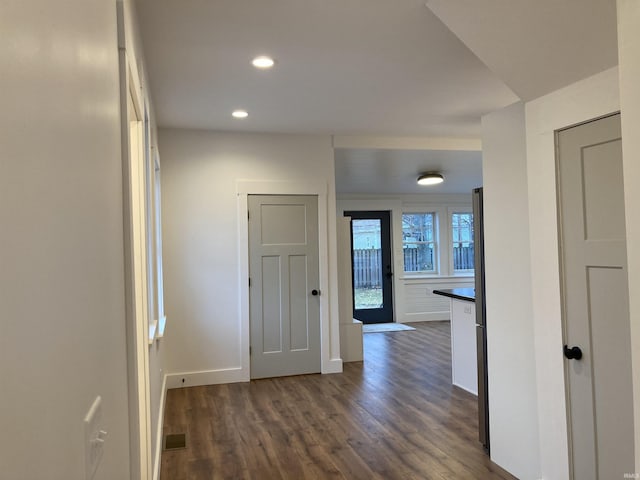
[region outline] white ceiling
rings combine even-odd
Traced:
[[[282,0],[137,0],[151,91],[159,126],[230,131],[273,132],[407,137],[480,137],[480,116],[517,101],[532,99],[617,64],[615,0],[427,0]],[[337,191],[344,193],[416,193],[425,191],[414,184],[418,172],[425,169],[443,170],[447,177],[445,184],[428,190],[440,193],[467,192],[480,183],[480,152],[424,150],[380,150],[362,147],[336,150]],[[262,53],[273,56],[278,64],[271,71],[258,71],[250,65],[251,58]],[[249,118],[237,121],[229,114],[238,107],[248,110]]]
[[[482,186],[482,159],[480,151],[438,150],[391,150],[369,149],[339,149],[335,151],[336,192],[340,194],[400,194],[445,193],[450,194],[464,193],[469,194],[473,188]],[[446,178],[444,183],[433,186],[419,186],[416,182],[418,175],[425,172],[439,172]]]
[[[417,136],[478,136],[480,115],[515,102],[517,98],[425,5],[423,0],[137,0],[145,53],[158,123],[162,126],[241,131],[304,133],[408,135]],[[257,71],[249,61],[258,54],[269,54],[277,60],[276,67],[269,71]],[[237,108],[245,108],[251,116],[241,121],[231,119],[230,112]]]
[[[451,30],[523,100],[531,100],[617,65],[617,45],[616,0],[427,0],[427,6],[444,21]]]

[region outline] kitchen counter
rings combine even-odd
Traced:
[[[475,288],[454,288],[450,289],[433,290],[434,294],[440,295],[461,300],[475,302]]]
[[[451,331],[452,377],[452,383],[457,386],[477,395],[478,390],[477,375],[477,355],[476,332],[475,303],[475,288],[454,288],[452,289],[433,290],[434,294],[450,297],[451,303],[450,317]]]

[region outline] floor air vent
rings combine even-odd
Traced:
[[[180,433],[178,434],[167,434],[165,437],[164,450],[173,450],[182,449],[186,448],[186,433]]]

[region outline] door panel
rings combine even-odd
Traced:
[[[262,245],[304,245],[306,242],[306,205],[270,205],[262,204],[260,210],[262,220],[261,227],[261,239]]]
[[[281,301],[282,295],[281,286],[282,282],[279,256],[263,256],[262,261],[262,340],[261,351],[265,353],[278,352],[282,352],[282,316]]]
[[[629,299],[624,291],[611,287],[627,285],[627,273],[621,268],[589,267],[587,275],[588,293],[591,318],[590,324],[592,345],[595,414],[596,448],[598,452],[599,479],[622,478],[624,473],[634,472],[633,465],[633,442],[632,397],[631,386],[620,385],[622,378],[631,382],[630,346],[627,303]],[[604,296],[599,292],[608,292]]]
[[[583,358],[567,360],[569,419],[573,479],[578,480],[622,478],[625,473],[634,472],[634,456],[630,332],[629,321],[620,118],[616,115],[558,132],[558,168],[561,223],[561,246],[563,266],[563,297],[565,338],[567,345],[581,347]]]
[[[621,159],[621,144],[620,139],[599,144],[584,146],[582,154],[582,173],[584,189],[583,195],[584,199],[583,213],[585,218],[585,239],[593,241],[600,240],[625,240],[625,229],[624,208],[624,194],[622,186],[623,178],[622,161],[610,161],[616,158]]]
[[[391,238],[390,233],[390,211],[350,211],[343,214],[351,218],[352,269],[353,289],[353,317],[361,321],[365,324],[393,322],[393,295]]]
[[[248,199],[249,211],[250,326],[251,330],[251,378],[260,378],[320,372],[320,307],[319,296],[311,294],[313,290],[319,291],[318,242],[318,209],[316,196],[264,196],[250,195]]]
[[[306,282],[291,282],[290,287],[291,303],[291,318],[299,320],[291,322],[291,338],[290,347],[292,351],[303,351],[309,349],[309,333],[307,297],[308,294]],[[293,255],[289,257],[289,279],[298,279],[308,278],[307,257],[302,255]]]

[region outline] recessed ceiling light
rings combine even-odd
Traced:
[[[267,56],[259,56],[255,58],[252,61],[253,66],[260,69],[267,69],[273,67],[275,63],[273,59]]]
[[[248,117],[248,112],[244,110],[236,110],[232,112],[232,116],[235,118],[244,118]]]
[[[418,185],[435,185],[444,182],[444,176],[438,173],[433,172],[429,172],[420,175],[417,180]]]

